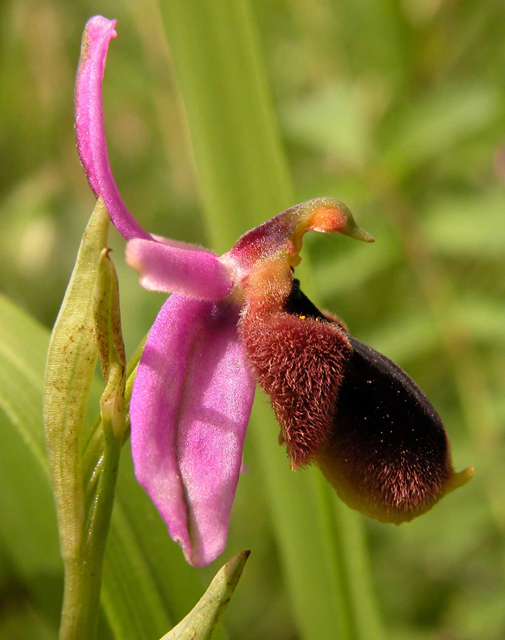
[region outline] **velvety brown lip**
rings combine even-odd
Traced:
[[[359,496],[359,503],[369,505],[361,508],[380,519],[399,521],[408,520],[431,507],[444,493],[444,487],[453,474],[447,436],[441,419],[427,398],[412,379],[394,363],[370,347],[349,336],[352,351],[339,392],[329,447],[323,455],[322,468],[328,478],[340,479],[338,483]]]
[[[259,383],[269,396],[281,429],[281,442],[286,444],[287,451],[293,470],[314,461],[314,457],[329,444],[332,432],[331,427],[339,388],[351,350],[347,337],[337,324],[314,317],[317,310],[307,299],[301,297],[297,308],[299,313],[290,313],[286,307],[265,314],[261,308],[249,307],[239,323],[239,332]],[[287,298],[296,306],[296,290]]]
[[[310,407],[293,417],[292,407],[301,405],[292,396],[303,397],[302,406],[310,405],[311,400],[305,388],[296,388],[296,375],[287,385],[285,373],[276,364],[279,353],[269,353],[268,347],[261,352],[265,374],[259,376],[259,380],[271,397],[293,467],[315,460],[340,497],[350,506],[380,520],[398,523],[410,520],[431,508],[444,494],[468,480],[472,472],[454,473],[450,457],[450,447],[442,420],[422,390],[400,367],[383,355],[358,340],[342,329],[342,325],[320,311],[301,291],[299,281],[294,279],[291,291],[275,321],[276,344],[282,344],[293,360],[300,359],[319,386],[324,375],[332,377],[332,385],[327,385],[333,402],[326,423],[318,422],[317,430],[312,428]],[[325,346],[315,357],[316,345],[307,340],[309,325],[316,343],[320,340]],[[335,358],[335,350],[340,355],[339,367],[329,366],[326,360]],[[323,399],[315,393],[314,402],[317,410]],[[297,442],[303,442],[304,451],[298,451]],[[309,439],[316,433],[316,441],[312,447]],[[305,352],[313,348],[313,358]],[[330,327],[335,327],[334,333],[327,334]],[[300,354],[302,344],[304,353]]]

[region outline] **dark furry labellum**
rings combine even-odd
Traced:
[[[347,359],[351,356],[351,348],[347,338],[339,326],[306,317],[298,317],[282,311],[266,318],[249,311],[242,321],[242,336],[260,384],[271,398],[273,407],[281,428],[280,441],[286,444],[288,455],[293,469],[309,464],[317,453],[330,444],[331,432],[328,426],[332,422],[339,389]]]
[[[392,361],[348,334],[343,323],[320,312],[300,290],[298,281],[294,280],[291,292],[281,309],[268,314],[257,312],[252,307],[246,311],[241,324],[241,334],[261,385],[270,396],[281,430],[281,442],[285,442],[292,467],[296,468],[315,461],[344,502],[365,514],[385,522],[399,523],[410,520],[428,510],[445,494],[468,481],[473,473],[472,467],[456,474],[451,463],[449,442],[442,421],[428,399],[412,379]]]

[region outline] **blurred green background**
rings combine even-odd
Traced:
[[[402,640],[500,640],[505,637],[505,476],[502,462],[505,452],[505,281],[505,6],[501,0],[292,0],[251,0],[278,121],[295,188],[294,203],[322,195],[338,197],[350,207],[359,223],[376,237],[375,245],[364,245],[341,238],[307,237],[305,242],[321,304],[344,318],[353,334],[398,362],[420,384],[444,419],[451,438],[456,469],[475,464],[477,474],[470,484],[442,501],[431,513],[399,529],[363,519],[369,543],[371,574],[386,638]],[[73,134],[72,93],[82,30],[87,19],[96,12],[118,20],[119,37],[111,46],[104,90],[106,126],[112,167],[126,203],[145,228],[176,239],[209,245],[207,227],[202,214],[187,118],[158,6],[154,0],[68,3],[62,0],[3,0],[0,9],[0,290],[49,328],[54,323],[86,221],[95,203],[78,162]],[[225,620],[230,638],[296,640],[299,636],[280,570],[278,549],[263,492],[254,466],[257,453],[249,438],[244,458],[250,470],[241,480],[232,517],[228,555],[249,547],[254,552]],[[26,638],[26,618],[54,638],[61,576],[55,568],[44,607],[34,602],[19,577],[6,538],[0,535],[0,638]],[[112,229],[111,242],[120,279],[125,340],[130,355],[153,320],[164,296],[145,292],[123,262],[124,241]],[[0,519],[14,519],[30,505],[18,504]],[[222,560],[199,576],[205,585]]]

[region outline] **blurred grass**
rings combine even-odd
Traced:
[[[470,485],[450,496],[425,517],[397,529],[362,519],[371,543],[372,572],[389,639],[500,640],[505,636],[504,532],[505,376],[504,281],[505,141],[505,12],[502,1],[443,3],[438,0],[360,0],[298,0],[292,3],[253,0],[252,4],[295,190],[293,203],[324,194],[344,200],[378,241],[368,248],[322,236],[305,243],[324,305],[345,318],[353,333],[400,362],[430,396],[449,427],[457,469],[475,463],[478,472]],[[71,5],[60,0],[12,0],[0,6],[0,150],[3,161],[0,176],[0,289],[50,327],[54,321],[93,202],[76,157],[72,120],[72,86],[82,29],[87,18],[97,12],[119,20],[119,37],[111,50],[105,82],[106,120],[111,159],[124,198],[143,226],[163,235],[203,244],[211,243],[201,210],[186,117],[156,3],[85,2]],[[254,465],[259,453],[249,437],[245,457],[252,470],[241,479],[232,519],[229,552],[253,548],[246,579],[227,614],[231,638],[297,638],[280,569],[279,551],[260,479]],[[131,354],[164,298],[140,290],[136,277],[122,265],[123,241],[113,234],[114,258],[120,276],[126,343]],[[29,635],[38,615],[21,586],[10,561],[0,553],[0,592],[6,595],[0,614],[0,636],[8,640]],[[27,505],[12,505],[12,517]],[[257,211],[258,220],[276,211]],[[237,175],[222,176],[232,184]]]

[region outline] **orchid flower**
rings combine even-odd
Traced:
[[[270,397],[293,470],[315,462],[346,504],[378,520],[400,523],[425,512],[447,493],[468,481],[473,469],[454,473],[446,433],[440,418],[420,389],[397,365],[351,336],[342,321],[318,310],[301,291],[293,272],[298,263],[303,236],[307,231],[336,232],[368,242],[374,239],[357,225],[346,206],[333,198],[319,198],[290,208],[242,236],[228,253],[220,256],[201,248],[150,235],[138,224],[122,200],[109,166],[103,119],[102,84],[109,41],[116,36],[115,22],[96,15],[86,25],[77,77],[75,126],[80,159],[94,195],[102,198],[114,224],[127,241],[126,261],[140,273],[140,282],[146,289],[171,293],[151,328],[134,383],[131,404],[131,438],[135,473],[191,564],[199,566],[209,563],[225,549],[230,514],[241,467],[243,445],[257,381]]]

